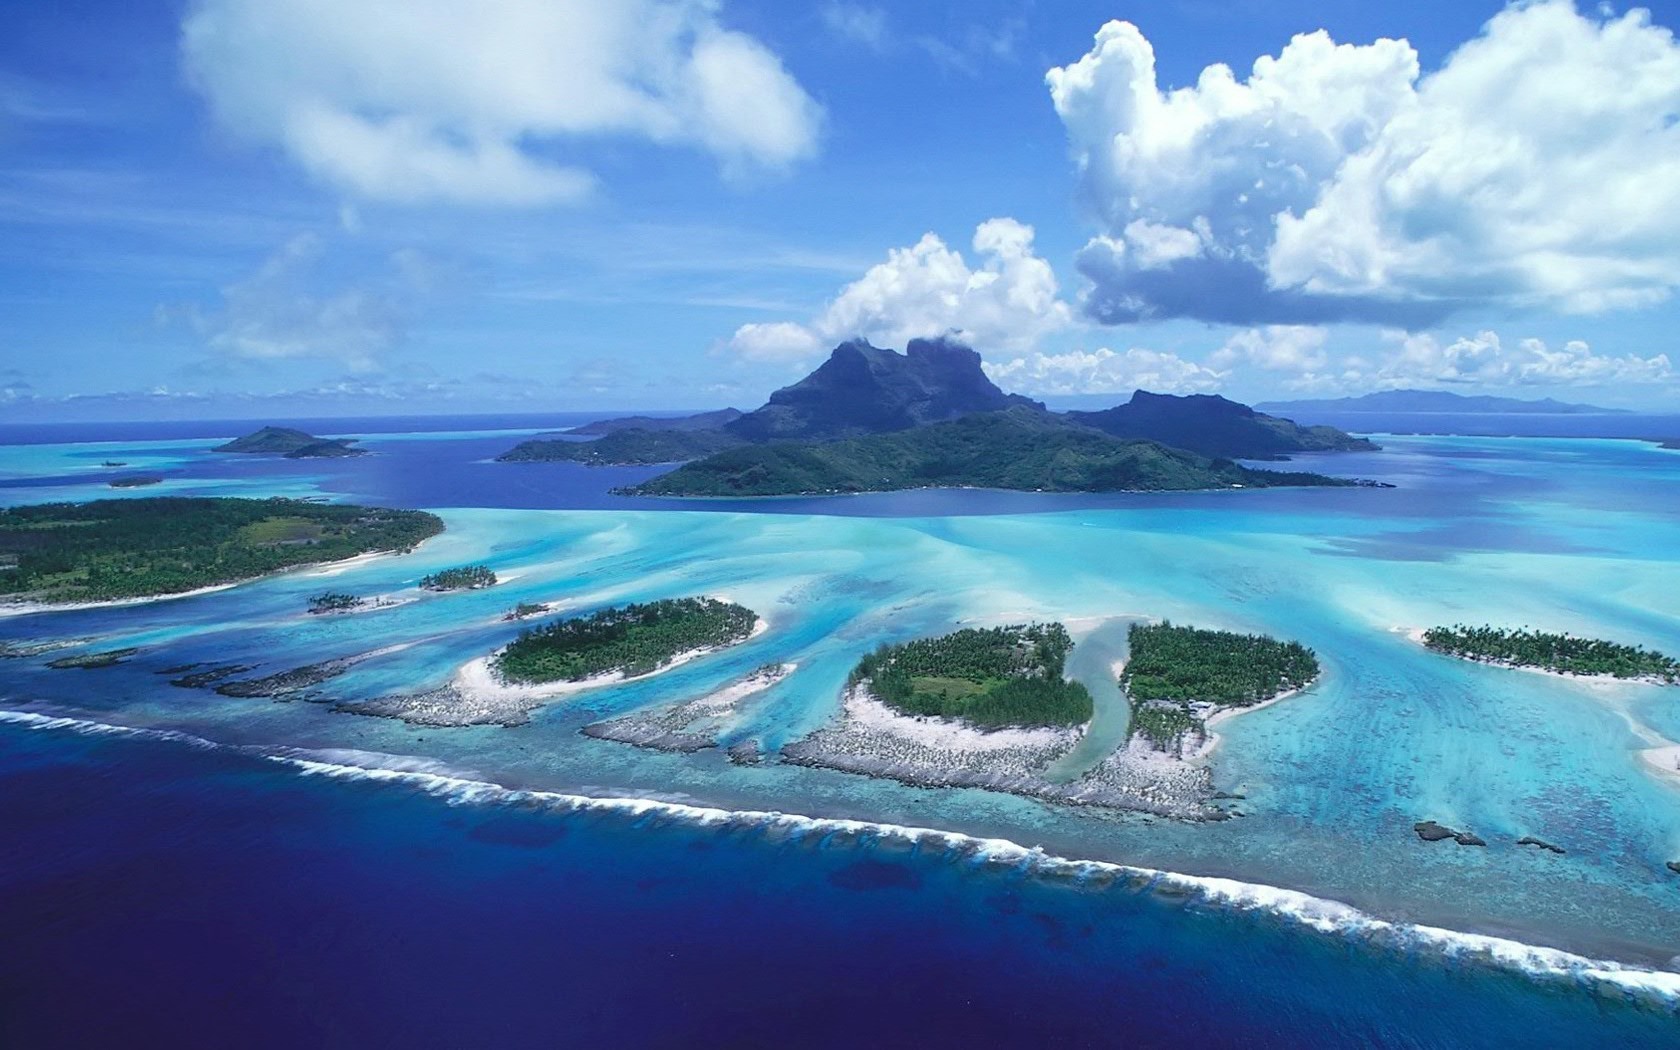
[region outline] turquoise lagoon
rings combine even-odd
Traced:
[[[327,767],[589,798],[631,798],[718,811],[795,814],[964,833],[1072,858],[1241,882],[1241,906],[1276,906],[1324,928],[1369,925],[1257,887],[1279,887],[1346,904],[1383,920],[1491,936],[1664,970],[1680,951],[1680,877],[1664,865],[1680,857],[1680,784],[1646,765],[1640,751],[1680,735],[1680,691],[1647,685],[1593,683],[1475,665],[1427,653],[1405,632],[1442,622],[1532,624],[1680,652],[1680,454],[1641,442],[1598,439],[1391,437],[1382,453],[1302,458],[1300,467],[1393,482],[1396,488],[1083,497],[957,492],[738,503],[646,503],[609,496],[607,488],[647,472],[487,463],[515,435],[372,435],[367,458],[318,464],[212,457],[208,440],[12,446],[0,458],[0,500],[10,503],[159,493],[109,491],[94,468],[107,457],[168,475],[168,493],[313,495],[436,508],[450,528],[414,554],[266,579],[215,593],[123,608],[57,611],[0,618],[0,641],[88,640],[87,649],[141,646],[136,658],[104,670],[48,670],[45,657],[4,660],[0,705],[30,720],[164,729]],[[1326,673],[1309,692],[1227,722],[1211,762],[1217,788],[1244,796],[1238,819],[1194,825],[1094,809],[1062,808],[979,790],[922,790],[851,775],[775,764],[733,766],[721,752],[669,755],[580,736],[579,727],[608,715],[700,697],[770,660],[797,662],[794,674],[744,706],[722,741],[755,740],[769,753],[820,726],[836,711],[844,675],[867,648],[964,624],[1060,618],[1107,655],[1123,651],[1114,622],[1139,616],[1279,635],[1316,648]],[[759,610],[771,628],[745,645],[645,680],[576,694],[535,710],[528,726],[438,729],[334,712],[331,702],[432,688],[518,630],[500,617],[518,601],[554,602],[560,612],[696,592],[725,595]],[[245,664],[249,677],[384,648],[305,700],[237,699],[170,685],[163,669],[192,663]],[[506,582],[483,592],[417,596],[420,575],[465,561],[489,563]],[[306,616],[306,597],[326,589],[417,597],[417,601],[352,616]],[[1487,849],[1420,843],[1410,825],[1426,818],[1477,832]],[[1515,844],[1530,834],[1567,849],[1561,856]]]

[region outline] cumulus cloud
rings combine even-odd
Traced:
[[[1369,387],[1398,387],[1422,384],[1467,384],[1481,386],[1581,386],[1604,385],[1635,386],[1674,381],[1675,371],[1666,353],[1643,358],[1635,354],[1613,355],[1595,353],[1586,341],[1572,340],[1555,349],[1539,339],[1527,338],[1509,346],[1496,332],[1484,331],[1444,344],[1433,335],[1392,332],[1386,335],[1395,348],[1369,376],[1361,376]]]
[[[1324,368],[1328,362],[1326,344],[1328,333],[1322,327],[1308,326],[1274,325],[1263,328],[1249,328],[1236,333],[1208,359],[1213,366],[1226,369],[1239,364],[1249,364],[1268,371],[1296,373],[1310,373]]]
[[[488,0],[470,5],[444,0],[376,0],[348,5],[319,0],[196,0],[182,24],[182,50],[187,72],[229,130],[278,147],[318,180],[371,199],[529,205],[578,200],[593,188],[593,173],[563,159],[567,144],[621,135],[708,151],[728,173],[789,164],[814,154],[822,112],[775,55],[758,40],[720,24],[714,0]]]
[[[266,260],[255,273],[222,289],[222,304],[214,311],[188,307],[185,320],[204,337],[208,347],[229,357],[256,360],[319,358],[337,360],[356,371],[372,370],[380,357],[400,340],[413,293],[425,286],[427,266],[411,252],[397,252],[390,257],[390,275],[375,281],[329,291],[321,290],[320,264],[325,254],[325,242],[314,234],[296,236]]]
[[[1179,357],[1175,354],[1142,348],[1130,348],[1122,352],[1101,348],[1093,351],[1073,351],[1057,354],[1037,353],[983,366],[993,381],[1006,389],[1053,395],[1128,393],[1140,389],[1161,393],[1204,393],[1218,390],[1229,374]]]
[[[1163,91],[1157,80],[1153,47],[1134,25],[1110,21],[1087,55],[1046,75],[1051,97],[1070,137],[1086,198],[1105,228],[1079,255],[1078,266],[1092,283],[1085,310],[1108,324],[1173,315],[1237,324],[1367,320],[1421,329],[1463,305],[1540,305],[1579,311],[1647,303],[1669,296],[1680,279],[1680,46],[1642,10],[1619,17],[1582,15],[1569,0],[1542,0],[1508,7],[1434,72],[1421,76],[1416,52],[1402,40],[1337,45],[1324,31],[1297,36],[1277,55],[1258,58],[1245,80],[1223,65],[1208,66],[1192,86]]]
[[[934,233],[925,234],[914,246],[890,249],[888,257],[845,288],[816,317],[805,323],[781,322],[742,325],[727,346],[745,359],[798,362],[846,339],[861,336],[883,345],[901,346],[910,339],[955,332],[984,352],[1025,352],[1044,336],[1067,326],[1072,320],[1070,307],[1058,297],[1058,285],[1051,265],[1033,252],[1034,229],[1011,218],[995,218],[979,224],[972,239],[975,267]]]

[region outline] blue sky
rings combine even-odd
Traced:
[[[1480,3],[817,3],[573,0],[569,3],[206,0],[188,5],[52,4],[10,11],[0,47],[0,410],[12,420],[751,406],[855,334],[889,345],[955,328],[970,338],[1001,385],[1035,395],[1119,400],[1138,387],[1263,400],[1418,386],[1657,408],[1679,404],[1680,60],[1674,8]]]

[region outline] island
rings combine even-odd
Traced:
[[[424,590],[439,592],[458,590],[476,590],[494,586],[499,582],[496,573],[484,565],[477,564],[450,568],[423,576],[419,582],[419,587]]]
[[[1356,437],[1330,426],[1303,427],[1288,419],[1275,417],[1217,395],[1172,396],[1139,390],[1127,403],[1099,412],[1067,412],[1068,418],[1115,437],[1150,440],[1205,456],[1268,460],[1283,459],[1294,453],[1336,451],[1377,451],[1380,447],[1365,438]]]
[[[941,486],[973,486],[1070,491],[1112,491],[1134,488],[1221,488],[1278,483],[1234,477],[1155,483],[1148,468],[1107,479],[1100,463],[1093,477],[1043,482],[1047,460],[1086,468],[1091,447],[1098,459],[1117,456],[1116,445],[1094,445],[1092,435],[1146,442],[1213,461],[1284,458],[1298,452],[1377,450],[1374,444],[1331,427],[1302,427],[1217,396],[1176,397],[1137,391],[1128,403],[1100,412],[1054,413],[1041,403],[1000,389],[985,372],[979,353],[950,338],[910,339],[903,354],[856,339],[835,346],[826,361],[799,381],[773,392],[763,406],[743,414],[731,409],[668,420],[637,416],[598,422],[560,436],[545,435],[522,442],[497,458],[508,463],[563,461],[599,465],[641,465],[704,462],[703,472],[740,473],[740,481],[695,483],[694,472],[646,494],[723,495],[784,495]],[[1002,417],[1014,429],[1038,435],[1037,462],[1013,471],[1002,461],[950,470],[945,451],[931,448],[952,432],[937,429],[977,417]],[[899,461],[900,475],[883,477],[876,455]],[[883,438],[868,449],[844,443]],[[847,477],[853,465],[866,477]],[[596,433],[597,441],[575,440]]]
[[[288,458],[341,458],[365,455],[367,450],[352,447],[353,439],[332,439],[320,438],[303,431],[286,427],[265,426],[254,432],[213,448],[213,452],[264,455],[278,455]]]
[[[113,479],[108,482],[109,487],[121,489],[151,486],[163,482],[163,477],[155,475],[139,475]]]
[[[234,584],[278,571],[377,553],[407,552],[444,529],[442,519],[425,512],[278,498],[144,497],[14,507],[0,510],[0,599],[13,604],[52,605],[145,599]]]
[[[529,721],[529,712],[548,700],[575,691],[651,675],[748,640],[766,629],[766,623],[752,610],[718,597],[685,597],[608,608],[524,630],[503,649],[462,666],[450,682],[431,691],[338,703],[337,709],[348,713],[396,718],[418,725],[445,726],[484,725],[516,726]]]
[[[1412,413],[1573,415],[1584,414],[1624,414],[1623,410],[1606,408],[1589,404],[1561,402],[1551,398],[1526,399],[1481,395],[1465,395],[1439,390],[1400,389],[1376,392],[1356,397],[1268,402],[1256,406],[1259,410],[1309,416],[1316,413]]]
[[[730,497],[856,493],[939,487],[967,487],[1056,492],[1169,491],[1307,486],[1355,486],[1361,482],[1308,473],[1287,473],[1255,469],[1142,440],[1122,440],[1038,410],[1020,406],[890,433],[819,443],[791,442],[735,447],[690,463],[620,492],[639,496]]]
[[[742,440],[725,431],[708,429],[691,430],[673,429],[661,430],[623,429],[614,430],[595,440],[533,439],[522,442],[496,458],[498,462],[513,463],[544,462],[576,462],[595,466],[646,465],[687,461],[742,444]]]
[[[875,698],[903,714],[956,719],[981,729],[1082,725],[1092,717],[1092,698],[1084,685],[1062,679],[1063,670],[1072,642],[1063,624],[1055,623],[964,629],[946,636],[881,647],[862,659],[850,674],[848,688],[866,686]]]
[[[744,414],[733,407],[724,409],[672,417],[635,415],[596,421],[566,430],[565,434],[583,436],[599,436],[627,430],[656,431],[690,431],[715,429],[733,422]]]
[[[1093,699],[1086,686],[1063,679],[1070,640],[1064,624],[1054,623],[962,630],[947,635],[881,648],[863,658],[849,677],[836,717],[828,724],[779,750],[783,762],[893,780],[924,788],[985,788],[1054,803],[1118,808],[1190,820],[1218,820],[1230,815],[1214,804],[1210,773],[1204,766],[1131,745],[1077,757],[1093,716]]]
[[[341,592],[328,592],[309,598],[307,611],[312,614],[322,614],[353,611],[365,606],[367,600],[358,596]]]
[[[1515,668],[1532,668],[1562,675],[1607,677],[1670,685],[1680,684],[1680,661],[1642,647],[1522,628],[1514,629],[1457,625],[1450,627],[1432,627],[1421,633],[1420,641],[1432,651],[1479,662]]]
[[[1130,735],[1158,750],[1179,757],[1202,752],[1210,745],[1209,724],[1225,713],[1268,704],[1309,686],[1321,673],[1315,652],[1296,642],[1284,642],[1265,636],[1195,628],[1165,621],[1157,624],[1134,624],[1128,632],[1129,654],[1119,681],[1131,704]]]

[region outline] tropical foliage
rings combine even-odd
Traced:
[[[334,561],[374,551],[406,551],[445,528],[440,518],[426,512],[280,499],[157,497],[34,505],[0,510],[0,597],[55,603],[118,599],[169,594],[248,579],[285,568]]]
[[[1317,475],[1255,470],[1146,441],[1122,440],[1028,407],[1016,407],[911,429],[823,443],[790,442],[725,449],[628,490],[630,494],[689,496],[760,496],[885,491],[930,487],[977,487],[1034,491],[1083,491],[1188,490],[1289,485],[1334,486],[1354,483]]]
[[[750,635],[759,618],[752,610],[716,598],[691,597],[611,608],[526,630],[494,658],[495,671],[506,681],[529,683],[576,681],[615,671],[631,678],[658,670],[680,654],[739,643]]]
[[[308,612],[317,614],[352,610],[365,604],[365,599],[344,592],[328,592],[309,598]]]
[[[669,463],[693,459],[741,444],[741,440],[722,430],[628,429],[612,431],[595,440],[534,439],[523,442],[497,458],[502,462],[570,461],[594,465],[637,465]]]
[[[469,565],[450,568],[422,577],[418,585],[424,590],[441,591],[468,589],[481,589],[496,585],[498,581],[496,574],[485,565]]]
[[[1459,626],[1431,628],[1424,633],[1424,644],[1432,650],[1464,658],[1519,667],[1533,667],[1571,675],[1602,675],[1620,678],[1647,678],[1680,685],[1680,661],[1641,647],[1528,629]]]
[[[956,718],[986,729],[1014,726],[1081,725],[1092,717],[1092,699],[1083,685],[1063,680],[1064,663],[1072,644],[1064,627],[1058,623],[961,630],[944,636],[881,647],[863,658],[851,674],[850,686],[867,682],[871,692],[891,707],[909,714]]]
[[[1314,651],[1294,642],[1283,642],[1264,636],[1200,629],[1164,622],[1160,624],[1134,624],[1129,631],[1130,654],[1120,681],[1132,704],[1131,731],[1164,749],[1176,750],[1188,734],[1203,730],[1198,707],[1246,707],[1309,684],[1320,672]]]

